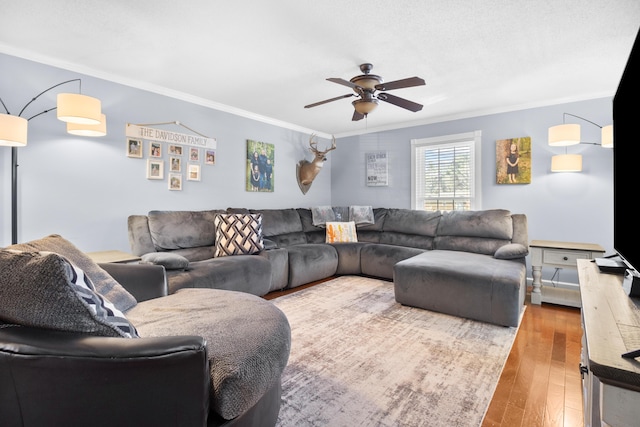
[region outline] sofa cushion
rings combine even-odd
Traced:
[[[430,211],[403,209],[388,209],[384,221],[383,232],[393,232],[434,237],[438,230],[438,226],[442,213],[439,211]]]
[[[299,208],[295,210],[297,210],[301,223],[302,227],[302,231],[306,233],[313,232],[320,232],[324,234],[326,228],[317,226],[313,224],[313,215],[311,209],[303,208]]]
[[[360,261],[362,274],[370,276],[379,277],[387,279],[393,279],[393,268],[396,263],[424,252],[422,249],[411,247],[390,245],[386,244],[375,244],[371,243],[362,247],[361,252],[361,259]]]
[[[265,236],[283,235],[293,233],[303,232],[302,222],[296,209],[265,209],[263,210],[250,210],[251,213],[262,215],[262,231]]]
[[[196,262],[191,262],[188,270],[166,270],[168,293],[174,293],[183,288],[207,288],[239,291],[261,296],[269,293],[272,269],[268,258],[257,255],[235,255],[218,257]]]
[[[127,315],[143,337],[194,335],[205,337],[210,367],[212,389],[210,407],[225,419],[233,419],[253,407],[260,398],[279,380],[288,360],[291,342],[290,329],[286,316],[271,302],[250,294],[212,289],[183,289],[175,294],[142,302]],[[257,255],[250,258],[262,258]]]
[[[513,231],[513,225],[510,211],[497,209],[482,211],[450,211],[443,214],[438,229],[438,234],[434,243],[434,249],[469,252],[487,255],[494,255],[498,248],[511,242]]]
[[[215,236],[216,246],[215,257],[238,255],[245,255],[257,253],[264,249],[262,230],[262,214],[220,214],[215,217],[214,223],[216,232]]]
[[[183,270],[189,267],[189,260],[183,256],[174,253],[168,252],[152,252],[141,256],[141,263],[146,264],[162,265],[168,270]]]
[[[326,222],[326,243],[337,243],[356,242],[358,241],[356,231],[356,227],[353,221],[347,222]]]
[[[298,286],[329,277],[335,274],[338,266],[338,257],[337,252],[333,245],[322,243],[320,244],[308,244],[294,245],[287,248],[289,259],[289,280],[288,287],[294,287]]]
[[[437,230],[438,236],[454,236],[477,237],[495,239],[511,240],[513,233],[513,225],[510,211],[499,209],[494,210],[476,211],[450,211],[443,214]]]
[[[226,212],[223,210],[208,210],[206,211],[151,211],[148,215],[149,230],[154,244],[157,250],[172,250],[184,248],[192,248],[206,246],[211,246],[215,244],[215,232],[214,221],[217,214]]]
[[[59,254],[84,271],[86,275],[90,278],[98,293],[110,301],[119,310],[126,313],[131,308],[137,304],[135,297],[131,294],[102,268],[95,263],[92,259],[70,242],[59,235],[55,234],[43,238],[24,243],[9,246],[8,248],[22,251],[35,252],[42,251],[53,252]]]
[[[325,228],[313,225],[313,219],[311,209],[303,208],[298,208],[297,210],[302,224],[302,228],[306,239],[306,243],[321,243],[325,241]]]
[[[123,313],[96,291],[89,277],[79,268],[60,255],[50,252],[29,252],[9,249],[0,251],[0,270],[3,274],[0,289],[0,319],[4,322],[26,326],[110,337],[137,337],[137,331],[128,321]]]
[[[384,223],[388,210],[387,208],[373,208],[374,224],[362,224],[358,225],[358,231],[382,231]]]

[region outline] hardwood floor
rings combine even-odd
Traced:
[[[513,346],[502,373],[483,423],[481,427],[552,427],[561,426],[566,427],[583,426],[581,378],[579,370],[582,332],[580,314],[580,309],[546,304],[539,306],[530,304],[530,295],[527,295],[526,310]],[[280,292],[274,292],[266,296],[270,299],[315,285],[323,281]]]
[[[580,315],[580,309],[553,305],[544,303],[540,306],[530,304],[527,295],[527,306],[522,323],[491,402],[482,427],[507,427],[530,426],[548,427],[563,426],[570,427],[583,425],[581,378],[579,370],[582,333]]]

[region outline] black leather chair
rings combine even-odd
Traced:
[[[83,334],[55,331],[0,323],[0,423],[3,427],[72,426],[274,426],[280,407],[281,386],[279,381],[250,409],[233,420],[224,420],[209,409],[211,383],[205,340],[198,336],[183,336],[129,339],[88,336]],[[139,301],[166,295],[167,289],[163,267],[154,265],[100,264]]]

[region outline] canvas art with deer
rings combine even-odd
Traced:
[[[298,184],[303,194],[306,194],[315,178],[321,170],[324,164],[327,159],[326,154],[330,151],[336,149],[336,144],[335,137],[332,137],[332,143],[330,147],[324,150],[319,150],[317,146],[318,142],[317,139],[313,140],[315,135],[311,135],[309,141],[310,151],[314,154],[314,158],[312,161],[302,160],[298,163],[296,168]]]

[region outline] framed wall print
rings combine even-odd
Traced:
[[[215,165],[215,154],[216,156],[215,150],[211,150],[207,149],[205,152],[205,164],[211,165]]]
[[[273,144],[250,140],[247,140],[246,178],[246,191],[259,192],[274,192],[275,148]]]
[[[181,172],[181,165],[182,159],[179,157],[170,157],[169,161],[170,163],[170,172]]]
[[[366,160],[366,186],[389,186],[388,175],[388,157],[386,151],[381,151],[379,152],[371,152],[365,154]]]
[[[198,148],[190,147],[189,150],[189,160],[192,161],[200,161],[200,149]]]
[[[182,156],[183,154],[183,147],[179,145],[174,145],[172,144],[168,146],[168,151],[170,155],[175,156]]]
[[[147,159],[147,179],[162,180],[164,173],[164,162],[161,160]]]
[[[168,182],[168,186],[169,190],[175,191],[179,191],[182,190],[182,175],[177,173],[170,173],[169,176]]]
[[[201,179],[201,169],[199,164],[188,164],[187,176],[187,180],[192,181],[200,181]]]
[[[143,158],[143,142],[141,139],[131,138],[127,138],[127,156],[134,158]]]
[[[531,184],[531,137],[522,137],[517,138],[505,139],[496,141],[496,184]]]
[[[151,157],[158,158],[162,157],[162,154],[161,143],[151,141],[149,145],[149,156]]]

